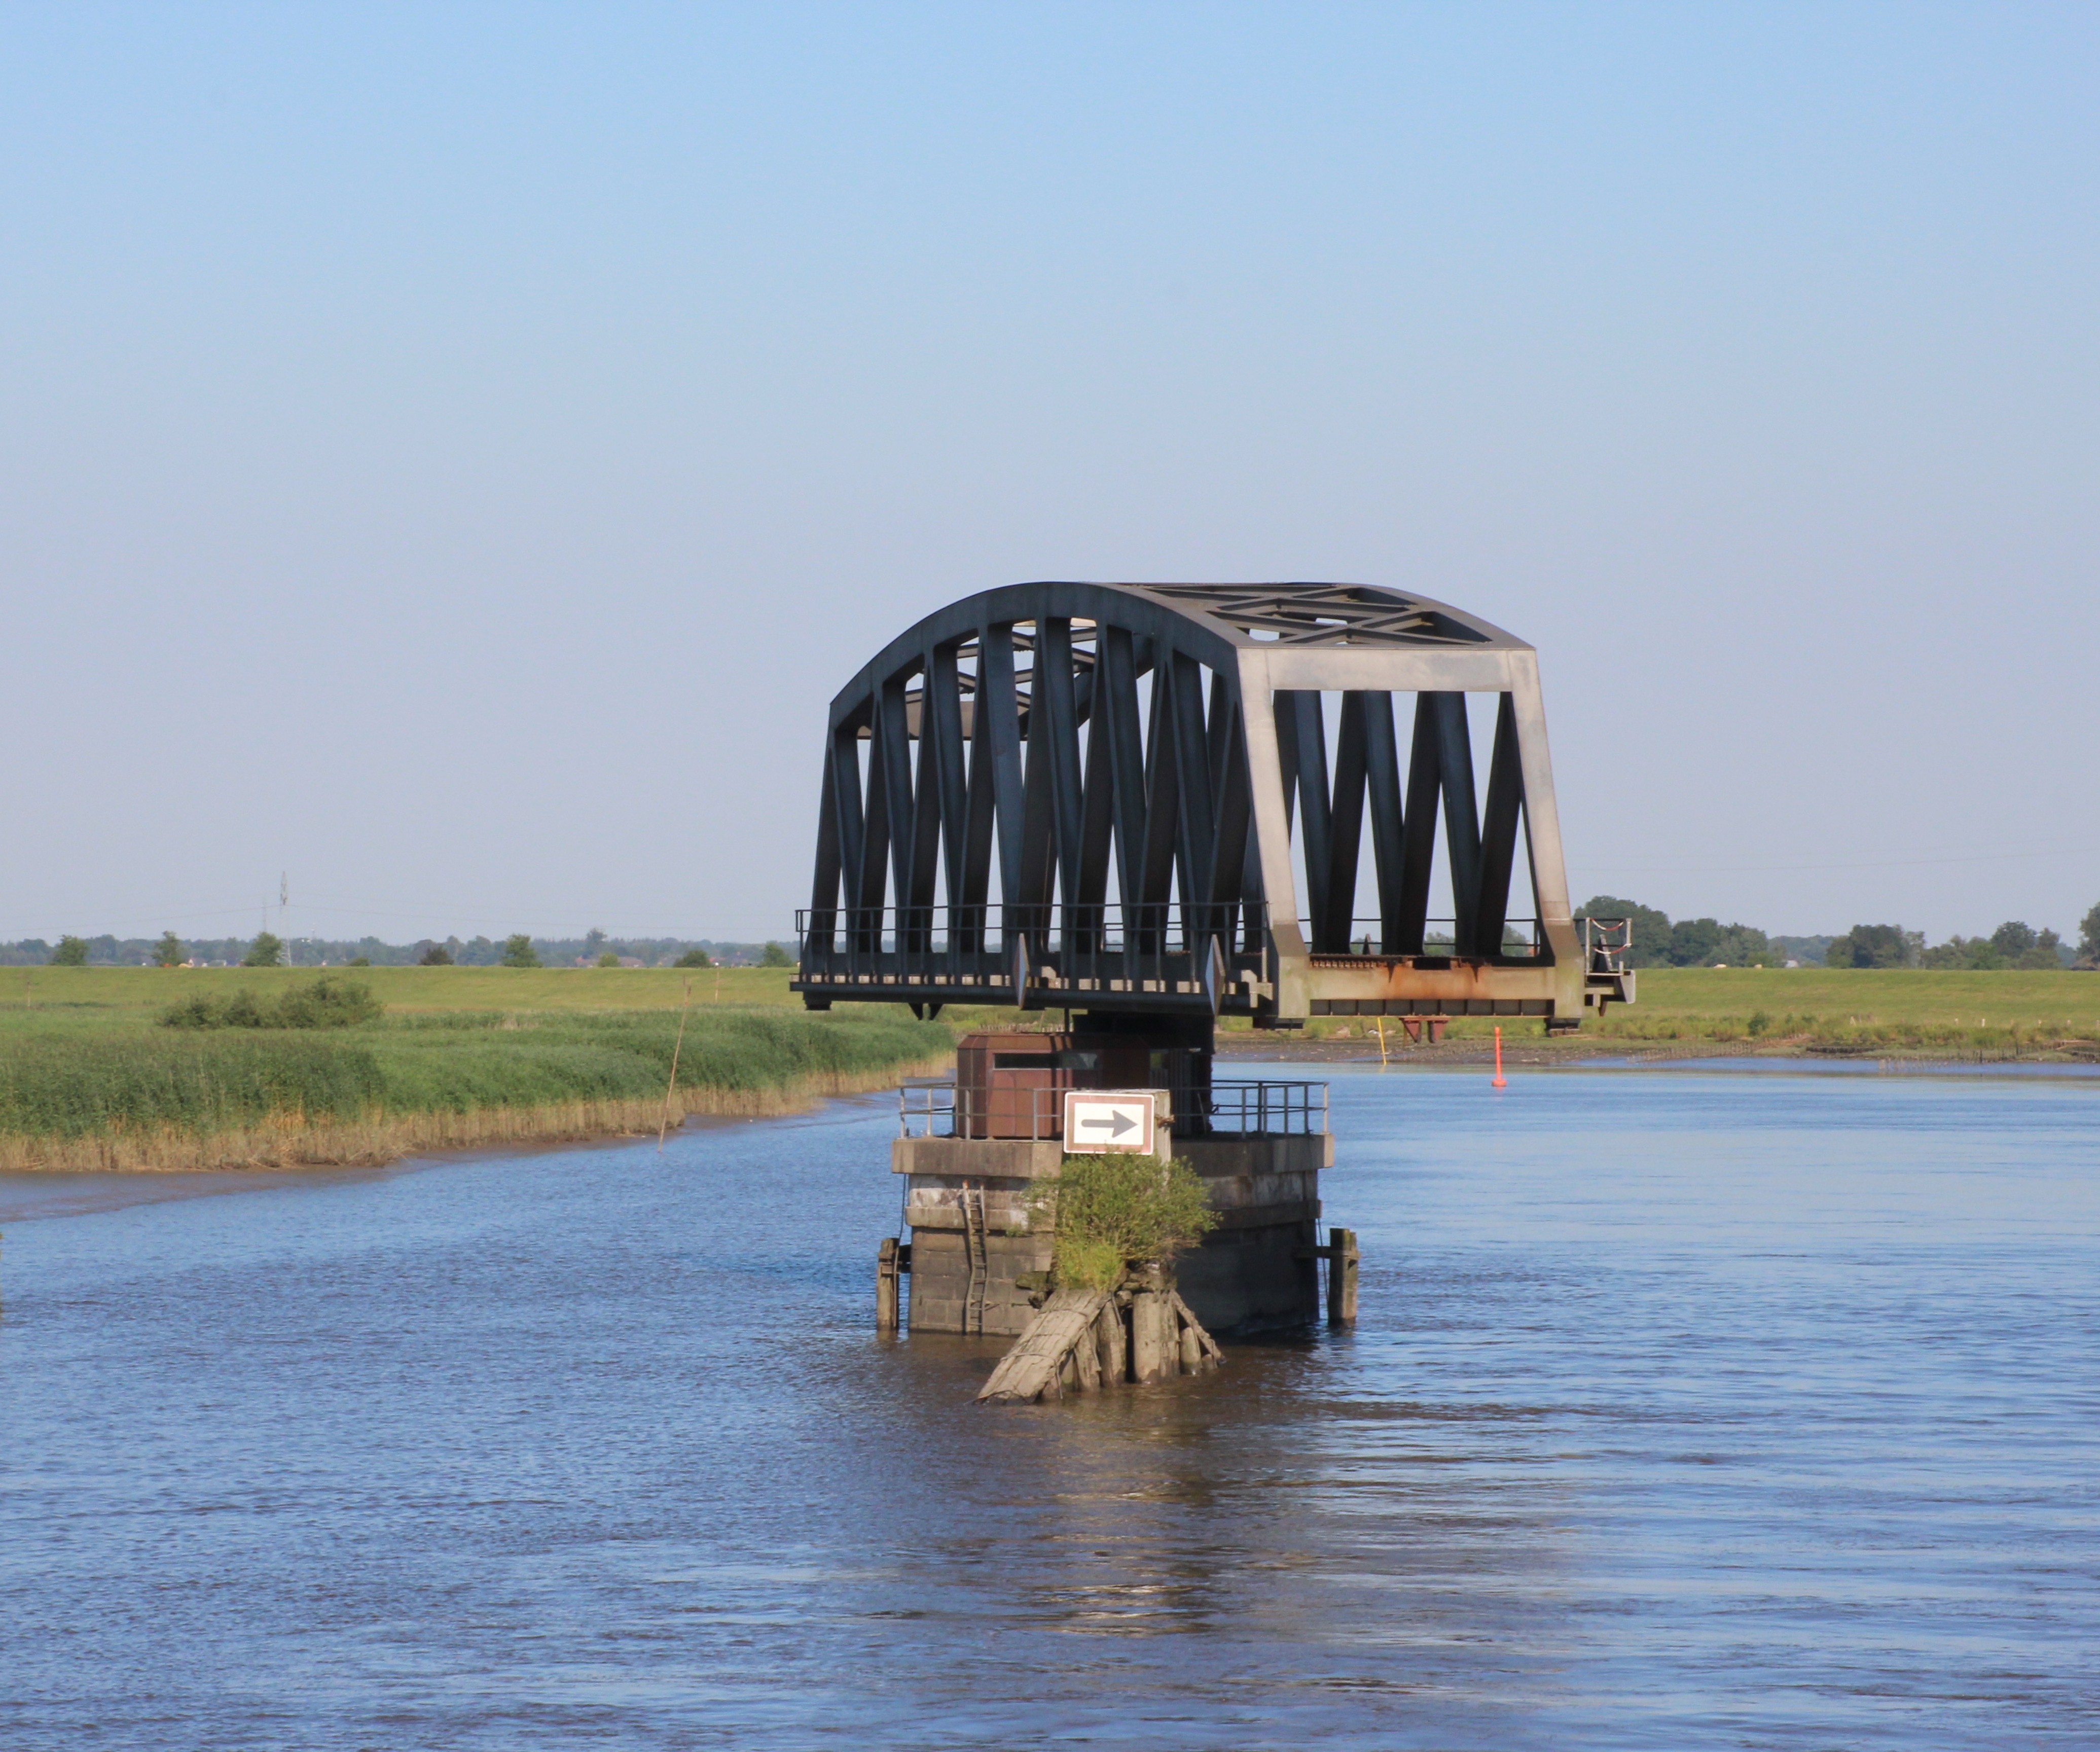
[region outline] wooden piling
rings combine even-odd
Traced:
[[[876,1275],[876,1328],[879,1332],[895,1332],[899,1327],[899,1243],[895,1237],[885,1238],[879,1246]]]
[[[1357,1317],[1360,1253],[1354,1230],[1337,1227],[1330,1230],[1330,1246],[1328,1251],[1328,1318],[1331,1325],[1352,1322]]]
[[[1167,1378],[1179,1371],[1179,1346],[1175,1319],[1168,1296],[1158,1287],[1149,1286],[1139,1289],[1132,1297],[1131,1313],[1132,1378],[1140,1383],[1149,1383]]]
[[[1106,1300],[1094,1324],[1094,1337],[1099,1362],[1100,1377],[1105,1384],[1121,1384],[1129,1379],[1127,1333],[1125,1322],[1126,1311],[1112,1299]]]
[[[1221,1348],[1176,1291],[1169,1293],[1173,1317],[1180,1322],[1185,1369],[1190,1374],[1220,1366],[1224,1358]]]
[[[1089,1392],[1098,1391],[1103,1384],[1097,1348],[1090,1322],[1089,1326],[1075,1343],[1072,1354],[1079,1390]]]
[[[1076,1385],[1078,1365],[1073,1362],[1072,1353],[1083,1340],[1091,1345],[1094,1321],[1109,1299],[1101,1291],[1062,1289],[1052,1294],[1000,1361],[977,1397],[981,1402],[1022,1402],[1061,1392],[1063,1372],[1070,1366]]]
[[[1015,1403],[1094,1391],[1127,1380],[1150,1382],[1218,1367],[1224,1353],[1162,1273],[1154,1270],[1114,1293],[1063,1289],[1051,1294],[977,1396],[980,1402]]]

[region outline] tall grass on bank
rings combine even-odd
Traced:
[[[140,1028],[90,1039],[13,1039],[0,1059],[0,1167],[189,1167],[230,1164],[384,1160],[415,1149],[651,1130],[661,1113],[677,1022],[670,1012],[510,1014],[457,1012],[316,1032]],[[821,1097],[881,1087],[903,1073],[944,1063],[953,1039],[944,1026],[889,1015],[832,1018],[786,1010],[718,1010],[692,1016],[672,1097],[675,1115],[792,1111]]]
[[[143,1033],[129,1038],[13,1042],[0,1061],[0,1135],[73,1139],[112,1128],[175,1128],[199,1133],[253,1124],[276,1111],[298,1112],[318,1119],[349,1118],[384,1105],[385,1084],[377,1056],[363,1039],[243,1030],[223,1034]]]

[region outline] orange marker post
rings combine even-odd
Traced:
[[[1507,1087],[1507,1080],[1503,1074],[1502,1061],[1502,1037],[1500,1027],[1497,1026],[1494,1029],[1495,1061],[1495,1073],[1491,1086],[1498,1089]]]

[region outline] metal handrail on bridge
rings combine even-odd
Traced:
[[[959,1086],[952,1079],[909,1079],[899,1087],[899,1136],[905,1137],[956,1137],[1020,1141],[1061,1141],[1065,1089],[1036,1087],[981,1088]],[[1329,1128],[1329,1087],[1325,1082],[1230,1079],[1213,1082],[1207,1088],[1187,1088],[1170,1092],[1169,1123],[1178,1122],[1185,1136],[1214,1138],[1325,1134]]]
[[[945,1001],[982,1001],[1037,1008],[1074,998],[1091,1006],[1250,1009],[1255,986],[1267,979],[1271,951],[1266,908],[1257,902],[1186,906],[1177,903],[1055,903],[805,908],[796,914],[798,971],[793,987],[809,995],[871,997],[893,989],[908,1002],[920,995]]]
[[[1339,947],[1324,947],[1316,935],[1315,921],[1308,917],[1299,920],[1314,955],[1325,959],[1343,956],[1361,960],[1429,959],[1482,959],[1477,949],[1461,949],[1460,921],[1452,918],[1431,918],[1422,920],[1420,930],[1404,932],[1397,924],[1374,916],[1353,918]],[[1501,947],[1486,959],[1498,961],[1551,960],[1551,951],[1539,919],[1510,919],[1503,922]]]

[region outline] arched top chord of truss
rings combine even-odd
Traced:
[[[888,646],[833,699],[801,988],[817,1002],[826,966],[853,964],[854,995],[952,1002],[971,986],[1014,986],[1014,958],[1089,1008],[1207,1007],[1289,1017],[1341,978],[1330,961],[1386,964],[1391,978],[1463,968],[1512,991],[1574,960],[1533,649],[1475,616],[1412,594],[1363,585],[1046,582],[988,589],[930,615]],[[1477,799],[1464,694],[1499,695],[1485,799]],[[1507,912],[1520,839],[1540,916],[1518,950]],[[1440,815],[1456,916],[1440,937],[1426,921]],[[1365,815],[1370,820],[1378,911],[1367,927],[1353,916]],[[1404,771],[1394,693],[1416,695]],[[1322,691],[1342,695],[1331,752]],[[1298,894],[1293,831],[1302,845],[1308,893]]]

